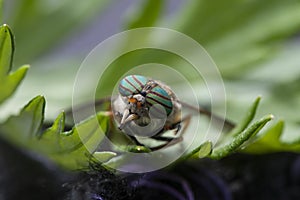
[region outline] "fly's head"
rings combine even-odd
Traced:
[[[135,128],[134,130],[131,128],[135,134],[140,135],[147,134],[144,132],[149,132],[153,135],[152,133],[160,131],[164,129],[169,120],[174,121],[174,114],[178,115],[178,108],[177,103],[173,103],[174,99],[172,96],[172,91],[166,86],[160,82],[148,78],[143,76],[137,75],[129,75],[121,80],[118,88],[119,92],[119,98],[113,102],[113,107],[114,113],[118,113],[119,118],[116,120],[119,124],[119,129],[123,131],[127,125],[132,126],[148,128],[148,130]]]

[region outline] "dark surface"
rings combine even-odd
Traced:
[[[277,200],[300,199],[300,156],[295,154],[287,153],[276,153],[278,154],[260,155],[247,155],[237,154],[219,161],[205,159],[201,161],[187,162],[179,165],[167,171],[165,170],[145,175],[138,187],[137,198],[152,199],[159,198],[159,194],[170,194],[162,199],[176,199],[172,197],[172,189],[180,192],[182,197],[177,199],[228,199],[252,199]],[[169,186],[172,188],[157,187],[159,185]],[[186,189],[182,186],[186,184]]]
[[[231,191],[236,199],[287,199],[300,199],[300,159],[299,155],[287,153],[280,153],[276,154],[254,156],[236,155],[222,161],[218,166],[216,172],[226,180]]]
[[[70,172],[64,171],[37,155],[17,149],[0,139],[0,200],[41,200],[72,199],[76,200],[85,199],[130,199],[130,192],[131,188],[127,188],[126,182],[112,173],[92,163],[91,164],[89,172],[82,171],[74,172]]]
[[[104,200],[106,199],[111,200],[115,199],[118,200],[123,200],[132,199],[133,191],[134,189],[128,185],[126,179],[119,177],[115,176],[112,172],[110,172],[103,168],[99,165],[95,163],[91,163],[89,171],[84,172],[80,172],[76,175],[74,180],[70,181],[65,184],[65,187],[68,188],[63,198],[63,199],[68,200],[76,200],[87,199]]]
[[[36,155],[16,149],[0,139],[0,200],[13,200],[18,199],[27,200],[41,199],[45,200],[52,199],[115,199],[213,199],[257,199],[270,199],[275,200],[300,199],[300,155],[289,153],[281,153],[266,155],[247,155],[237,154],[222,160],[218,161],[207,159],[203,159],[199,161],[190,161],[177,165],[173,167],[146,174],[126,174],[119,177],[96,164],[92,163],[88,172],[81,171],[75,172],[67,172],[60,169],[54,165]]]
[[[27,154],[15,148],[9,144],[0,139],[0,199],[10,200],[23,199],[39,200],[43,199],[47,200],[50,199],[54,199],[62,194],[64,189],[61,186],[63,182],[63,177],[68,175],[60,174],[61,178],[57,173],[57,169],[53,166],[47,166],[41,161],[31,158],[36,156]]]

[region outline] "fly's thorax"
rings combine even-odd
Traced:
[[[150,91],[151,93],[151,91],[154,87],[158,85],[156,81],[149,79],[144,86],[141,91],[141,95],[142,93],[145,97]]]
[[[131,98],[133,98],[137,100],[137,102],[139,102],[144,105],[146,101],[146,99],[143,95],[139,94],[134,94],[136,95],[132,95]]]

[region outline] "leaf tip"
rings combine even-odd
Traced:
[[[261,101],[262,97],[262,95],[258,95],[255,101],[257,104]]]
[[[63,111],[61,111],[58,115],[56,119],[59,120],[64,120],[65,118],[65,112]]]
[[[27,70],[31,67],[30,66],[29,64],[24,64],[26,65],[23,65],[19,68],[22,68]]]
[[[65,114],[63,110],[56,118],[53,124],[50,129],[56,130],[54,131],[60,134],[63,133],[65,126]]]
[[[45,97],[43,95],[39,95],[35,97],[34,100],[39,101],[45,101]]]
[[[46,102],[45,98],[43,97],[45,96],[39,95],[37,96],[30,101],[29,102],[23,109],[24,110],[30,109],[33,106],[41,106],[42,110],[43,110],[42,113],[44,113],[44,109]]]
[[[10,29],[8,25],[4,23],[1,27],[2,28],[6,29]]]
[[[13,36],[12,32],[10,28],[7,24],[4,24],[0,26],[0,30],[1,30],[6,33],[9,33],[10,36]]]
[[[266,121],[270,121],[274,119],[276,117],[272,114],[269,114],[264,117],[264,118]]]

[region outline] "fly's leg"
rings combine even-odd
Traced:
[[[183,122],[184,122],[184,126],[182,128],[180,135],[181,138],[182,136],[185,132],[189,125],[191,121],[192,115],[188,115],[186,116],[182,119],[180,123]],[[177,135],[178,130],[176,133]]]
[[[181,134],[181,135],[185,132],[189,125],[191,120],[192,115],[188,115],[186,116],[181,120],[178,122],[176,122],[169,127],[168,130],[176,129],[174,133],[175,136],[181,129],[182,129]],[[184,123],[184,126],[182,127],[181,126],[182,123]]]
[[[148,147],[153,151],[158,150],[168,146],[171,146],[180,143],[182,140],[183,142],[183,135],[188,127],[190,123],[192,115],[188,115],[185,117],[180,121],[173,124],[169,130],[175,129],[175,133],[174,131],[175,136],[180,130],[180,135],[176,137],[169,137],[158,134],[150,138],[157,140],[167,142],[163,144],[155,147]],[[181,126],[182,122],[184,124],[182,128]]]

